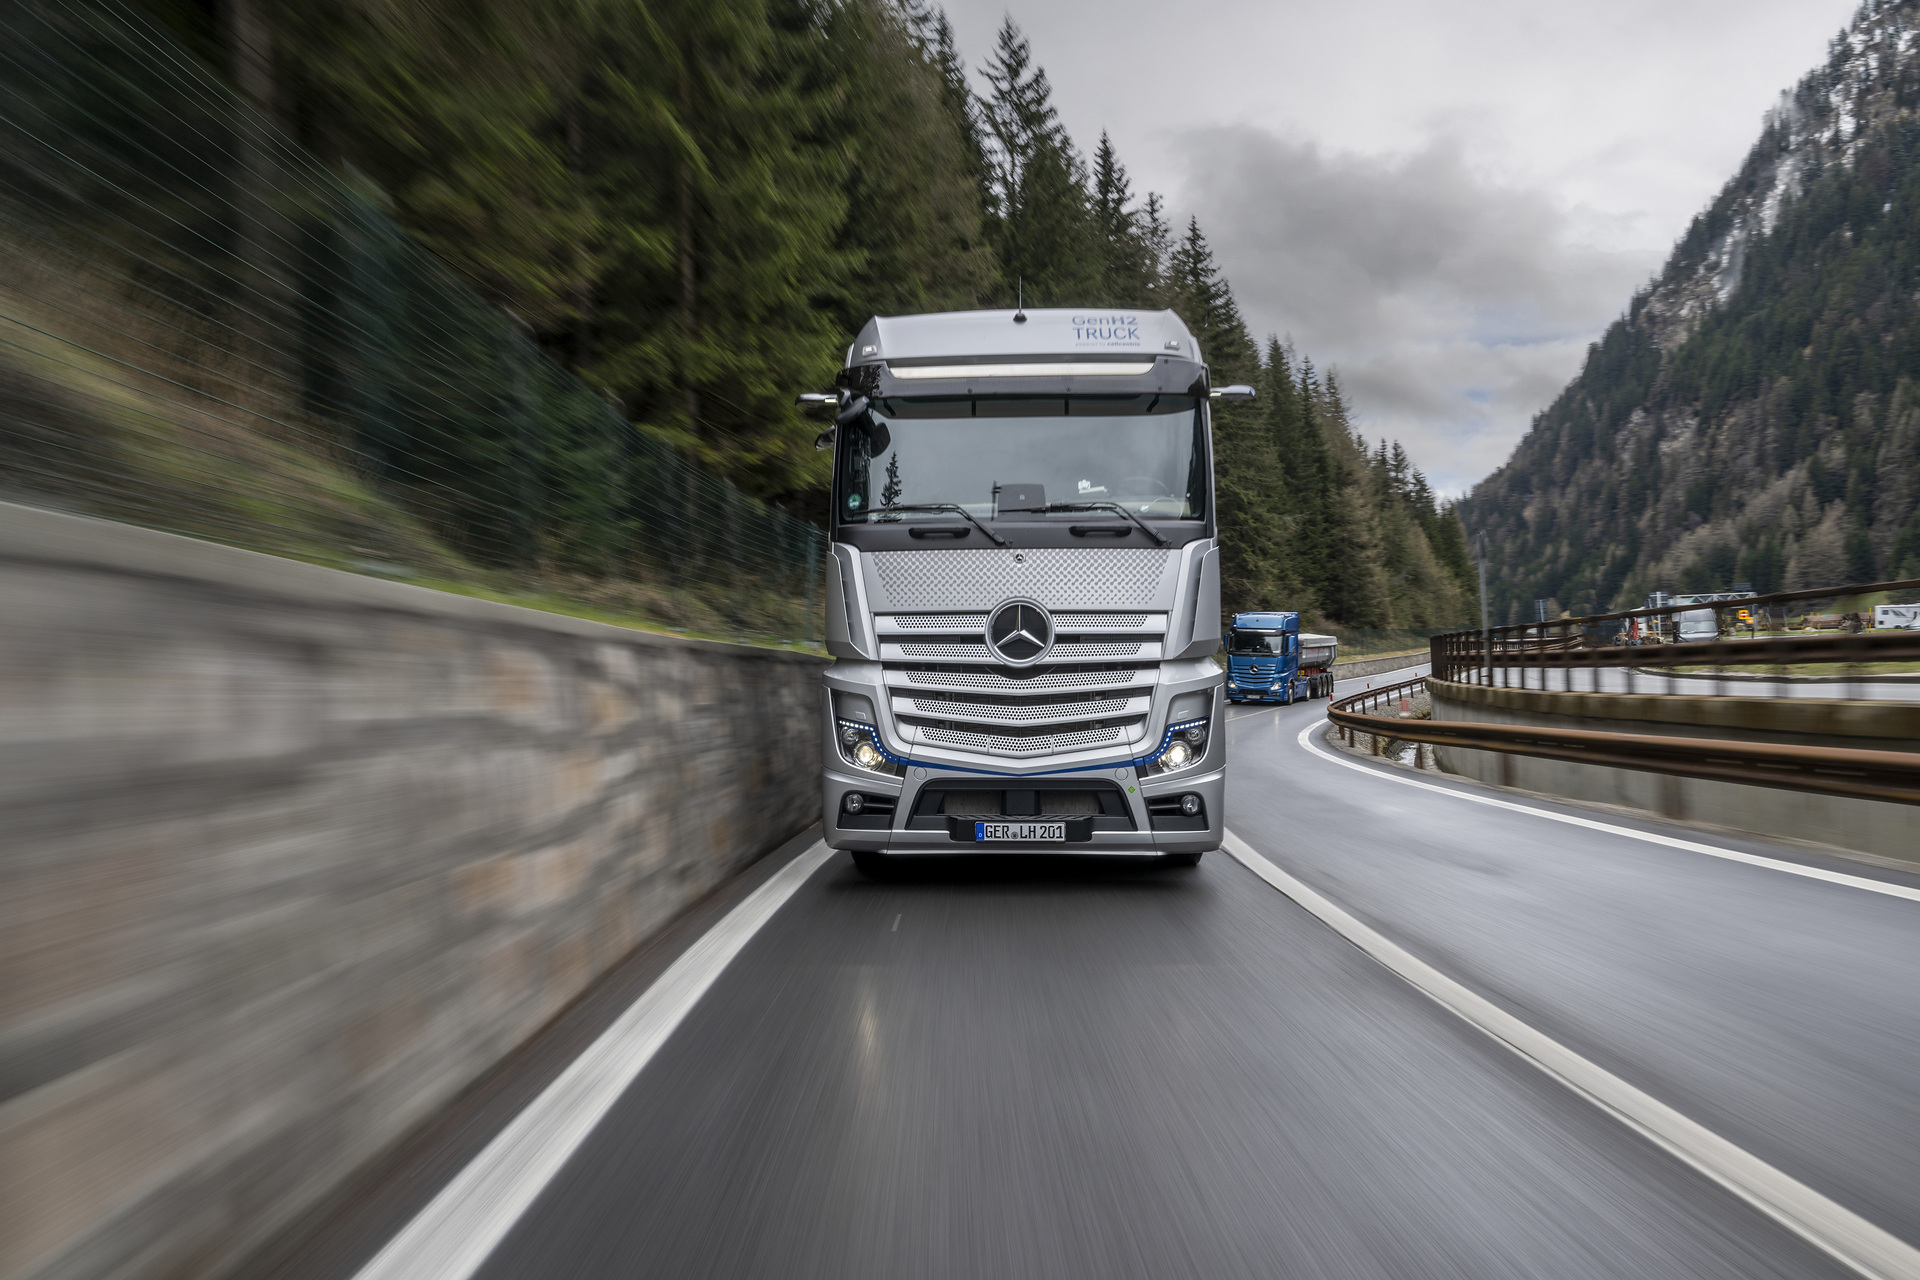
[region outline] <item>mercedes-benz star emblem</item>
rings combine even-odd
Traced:
[[[997,607],[989,616],[986,629],[986,641],[990,652],[1004,664],[1017,667],[1031,665],[1045,658],[1053,646],[1054,630],[1051,616],[1044,607],[1030,600],[1010,600]]]

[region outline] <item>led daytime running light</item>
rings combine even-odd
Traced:
[[[1197,726],[1206,727],[1210,717],[1200,717],[1180,722],[1169,724],[1158,747],[1153,754],[1143,761],[1144,767],[1150,767],[1158,762],[1172,744],[1176,737],[1185,730]]]
[[[844,756],[848,757],[850,763],[853,748],[859,745],[862,738],[875,749],[887,764],[903,769],[908,764],[907,760],[892,753],[882,743],[874,726],[853,720],[841,719],[837,721]],[[852,743],[847,743],[844,734],[849,729],[856,731],[858,735]]]

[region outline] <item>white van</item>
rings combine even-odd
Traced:
[[[1679,642],[1702,642],[1719,640],[1721,634],[1717,611],[1711,608],[1696,608],[1682,611],[1675,615],[1676,637]]]

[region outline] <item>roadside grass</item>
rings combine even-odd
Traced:
[[[10,236],[0,236],[14,269],[0,297],[0,497],[197,538],[339,570],[660,634],[810,652],[823,646],[791,637],[819,634],[818,603],[767,590],[751,572],[733,581],[675,585],[675,566],[629,565],[625,577],[597,576],[549,564],[537,549],[530,564],[512,569],[487,567],[453,549],[441,530],[360,474],[365,461],[340,440],[345,427],[309,410],[300,390],[273,359],[249,360],[234,338],[206,318],[81,267],[62,272]]]

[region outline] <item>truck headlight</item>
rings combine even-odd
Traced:
[[[1173,772],[1195,765],[1202,754],[1209,727],[1208,719],[1203,718],[1169,724],[1159,750],[1147,761],[1144,772],[1150,774],[1160,774]]]
[[[858,768],[871,772],[898,777],[903,771],[904,762],[887,751],[880,743],[874,726],[850,720],[839,720],[837,724],[836,741],[843,759]]]

